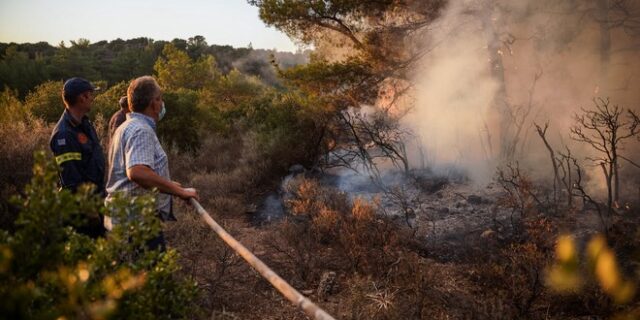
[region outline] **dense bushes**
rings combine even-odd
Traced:
[[[0,123],[17,122],[24,122],[29,118],[30,114],[23,106],[22,102],[17,95],[17,91],[12,90],[6,87],[0,94]]]
[[[93,102],[91,111],[89,115],[92,119],[99,115],[108,120],[114,113],[120,109],[118,102],[121,96],[126,96],[129,83],[125,81],[121,82],[117,83],[112,86],[107,88],[105,87],[100,90],[97,94]]]
[[[32,91],[28,94],[25,100],[24,107],[32,114],[36,117],[50,123],[54,123],[58,121],[62,112],[64,109],[64,104],[62,100],[62,82],[53,81],[49,81],[39,85]]]
[[[119,216],[124,223],[117,226],[107,239],[92,240],[75,232],[69,225],[78,225],[89,215],[96,215],[103,212],[102,200],[92,195],[90,188],[81,188],[76,195],[64,190],[58,192],[56,166],[41,153],[36,156],[33,179],[25,191],[25,196],[14,200],[20,211],[14,232],[4,231],[0,234],[0,307],[3,315],[12,318],[30,318],[49,319],[72,318],[94,319],[115,318],[163,318],[167,319],[183,317],[194,312],[191,302],[196,293],[195,284],[180,278],[176,273],[179,269],[176,263],[176,252],[171,250],[165,253],[146,250],[145,242],[156,235],[161,226],[154,214],[154,201],[151,196],[134,199],[119,198],[108,210],[114,216]],[[130,215],[139,216],[136,220],[126,219]]]
[[[32,169],[34,161],[33,155],[36,150],[42,150],[48,147],[48,139],[53,126],[47,124],[40,120],[30,117],[26,120],[16,121],[0,121],[0,229],[6,229],[11,228],[17,215],[17,210],[9,201],[10,197],[15,194],[22,193],[24,187],[30,179],[32,175]]]
[[[197,100],[197,96],[194,91],[186,89],[180,89],[175,91],[165,92],[163,96],[167,111],[167,115],[158,125],[158,135],[164,145],[177,147],[180,151],[193,153],[199,149],[201,143],[200,136],[200,128],[204,125],[200,119],[200,113],[196,106]]]

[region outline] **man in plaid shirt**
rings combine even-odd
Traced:
[[[172,194],[186,200],[193,198],[198,199],[197,190],[190,188],[184,188],[178,183],[171,180],[168,165],[168,159],[156,135],[156,123],[161,120],[166,111],[162,97],[162,91],[154,78],[150,76],[143,76],[132,81],[127,91],[128,101],[130,111],[127,115],[127,120],[117,128],[112,138],[108,158],[109,167],[106,186],[107,196],[105,202],[109,203],[116,193],[123,193],[128,196],[136,196],[148,193],[150,189],[156,188],[159,192],[156,197],[156,207],[158,215],[163,221],[173,219],[172,208]],[[164,250],[165,246],[163,233],[148,243],[150,249],[159,249]],[[107,216],[105,220],[105,227],[110,231],[118,221]]]

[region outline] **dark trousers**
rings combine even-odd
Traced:
[[[149,250],[157,250],[161,252],[165,252],[166,250],[166,243],[163,232],[161,230],[160,233],[155,237],[151,239],[146,242],[146,245]]]
[[[151,250],[158,250],[161,252],[166,252],[166,243],[164,234],[161,230],[160,233],[155,237],[147,241],[146,246]],[[156,215],[163,223],[169,221],[178,221],[173,214],[172,205],[170,207],[170,212],[164,212],[156,209]]]
[[[98,218],[88,218],[86,222],[82,225],[74,227],[76,231],[81,234],[86,235],[94,239],[105,237],[106,233],[106,230],[104,226],[104,217],[100,214]]]

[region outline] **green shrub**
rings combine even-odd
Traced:
[[[123,81],[112,86],[108,88],[103,88],[104,90],[98,94],[93,102],[91,111],[89,116],[93,119],[99,114],[103,116],[106,119],[110,119],[113,114],[120,109],[119,103],[119,99],[127,94],[128,82]]]
[[[314,160],[320,155],[319,150],[324,131],[323,124],[319,111],[313,109],[313,102],[309,98],[293,93],[281,93],[271,91],[243,108],[243,117],[249,125],[257,134],[258,143],[267,157],[277,163],[280,169],[285,169],[294,163],[300,163],[311,167]]]
[[[11,44],[4,50],[0,50],[2,57],[0,60],[0,88],[10,87],[18,92],[21,98],[32,88],[46,79],[50,78],[47,68],[47,61],[41,55],[36,54],[34,58],[30,58],[28,53],[20,50],[21,45]]]
[[[26,121],[29,119],[30,115],[19,99],[17,91],[12,90],[5,88],[0,94],[0,123],[13,123]]]
[[[62,82],[54,81],[47,81],[37,86],[34,90],[29,93],[25,99],[25,107],[35,116],[47,122],[57,122],[64,110],[64,105],[61,94],[63,85]]]
[[[94,195],[88,186],[80,188],[76,195],[64,190],[58,191],[56,165],[41,152],[36,155],[32,181],[26,188],[24,197],[14,199],[15,203],[21,210],[13,232],[4,231],[0,232],[0,313],[6,318],[65,319],[102,319],[106,318],[161,319],[183,318],[195,312],[192,302],[196,294],[196,284],[178,277],[177,253],[172,250],[163,253],[148,250],[145,246],[146,241],[157,235],[160,229],[160,222],[154,216],[154,197],[129,198],[119,197],[109,207],[110,215],[119,218],[122,223],[117,225],[107,239],[93,240],[83,235],[77,234],[71,226],[79,224],[88,215],[96,215],[106,210],[102,205],[102,200]],[[126,219],[133,216],[137,219]]]
[[[172,44],[166,44],[162,51],[162,55],[155,61],[154,70],[160,85],[166,90],[175,90],[181,88],[196,89],[204,87],[211,83],[219,74],[214,57],[210,55],[202,56],[194,62],[185,51],[181,50]]]
[[[244,110],[251,106],[264,97],[267,92],[266,87],[257,78],[244,75],[236,70],[232,70],[229,74],[217,77],[211,84],[198,90],[198,98],[197,105],[203,116],[202,127],[205,130],[210,130],[228,133],[231,127],[235,122],[244,120]]]
[[[195,152],[199,147],[201,142],[198,133],[198,128],[201,123],[198,110],[196,106],[197,96],[196,92],[188,89],[179,89],[175,91],[165,92],[163,98],[167,110],[166,115],[158,124],[158,134],[162,142],[167,145],[178,148],[180,151]]]

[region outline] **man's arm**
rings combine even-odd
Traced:
[[[159,175],[151,168],[154,162],[154,150],[153,146],[158,143],[154,132],[147,130],[141,130],[133,132],[129,141],[125,142],[125,162],[127,178],[146,189],[157,188],[160,192],[175,195],[184,199],[194,198],[198,199],[197,192],[193,189],[183,188],[178,184]]]
[[[126,170],[127,176],[129,179],[146,189],[157,188],[160,192],[175,195],[185,200],[192,198],[199,200],[198,194],[195,189],[187,188],[183,188],[177,183],[166,179],[155,173],[152,169],[145,165],[136,165]]]

